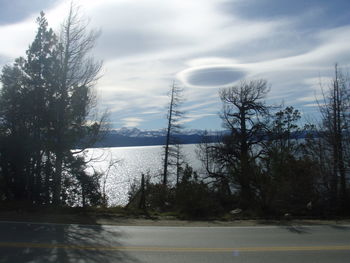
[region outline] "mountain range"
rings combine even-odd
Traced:
[[[154,130],[143,130],[136,128],[124,128],[115,129],[108,131],[101,141],[95,144],[94,147],[116,147],[139,146],[164,145],[166,140],[166,129]],[[196,129],[192,129],[190,130],[184,130],[179,133],[174,135],[178,140],[182,144],[191,144],[200,143],[205,135],[206,141],[211,142],[216,142],[220,136],[225,132],[223,131],[208,131]]]
[[[114,129],[107,132],[101,141],[97,142],[93,147],[120,147],[137,146],[141,146],[164,145],[166,141],[166,129],[152,130],[143,130],[136,128],[120,128],[118,129]],[[195,129],[189,129],[187,130],[183,130],[179,133],[172,135],[182,144],[196,144],[202,142],[205,137],[205,142],[211,143],[220,141],[221,136],[230,132],[224,130],[218,131],[210,131]],[[298,132],[293,132],[291,135],[292,138],[297,139],[302,139],[306,137],[310,132],[304,131],[300,131]],[[317,132],[311,132],[314,138],[318,136]]]

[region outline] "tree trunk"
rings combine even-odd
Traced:
[[[173,104],[174,100],[174,90],[175,86],[173,83],[171,94],[171,100],[169,110],[168,123],[166,139],[165,151],[164,160],[163,179],[163,185],[166,186],[167,184],[168,167],[169,149],[170,139],[172,123]]]
[[[61,198],[60,200],[61,194],[62,172],[63,156],[61,152],[57,152],[59,153],[56,153],[56,158],[55,167],[54,180],[53,199],[53,203],[55,206],[59,206],[61,203]]]

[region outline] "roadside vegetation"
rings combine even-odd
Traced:
[[[97,113],[96,102],[93,88],[99,77],[101,63],[93,60],[90,54],[97,36],[96,32],[87,30],[87,24],[72,7],[58,34],[48,27],[48,23],[43,12],[37,19],[38,28],[35,38],[26,52],[26,56],[18,58],[12,65],[4,66],[0,77],[2,87],[0,93],[0,200],[7,202],[11,201],[26,202],[35,205],[69,206],[78,203],[84,205],[100,205],[102,196],[99,185],[99,174],[88,175],[85,171],[86,162],[82,156],[78,154],[84,149],[92,146],[101,136],[106,115]]]
[[[219,143],[208,143],[204,135],[202,143],[198,147],[198,157],[203,165],[204,173],[199,174],[186,164],[168,169],[168,184],[146,182],[135,188],[129,205],[150,212],[168,212],[181,218],[288,218],[294,217],[305,218],[325,218],[350,215],[349,182],[350,154],[350,121],[350,83],[336,64],[332,82],[323,91],[323,101],[318,101],[321,119],[318,123],[308,123],[303,120],[300,112],[292,106],[274,106],[264,103],[270,89],[266,80],[244,80],[233,86],[220,90],[219,95],[223,104],[221,114],[223,125],[227,132],[219,139]]]
[[[232,86],[220,90],[218,95],[222,102],[221,119],[226,132],[218,139],[218,143],[208,143],[206,135],[198,146],[198,157],[203,165],[203,172],[194,171],[183,159],[181,151],[181,142],[175,138],[182,126],[181,91],[174,83],[171,90],[168,114],[167,140],[164,150],[164,170],[158,183],[143,174],[140,181],[131,187],[129,204],[124,208],[108,208],[108,201],[101,183],[103,174],[97,173],[90,174],[85,170],[88,162],[80,153],[85,149],[93,146],[104,135],[107,114],[97,112],[97,103],[94,91],[102,64],[92,59],[90,55],[99,32],[87,30],[87,24],[72,7],[60,31],[56,33],[48,27],[48,23],[43,12],[37,19],[38,27],[35,38],[23,57],[18,58],[12,65],[4,66],[0,77],[1,84],[0,99],[0,209],[4,211],[61,211],[65,213],[95,213],[101,216],[116,215],[154,218],[159,217],[173,217],[185,219],[221,219],[310,217],[325,218],[350,215],[350,113],[350,82],[336,64],[333,81],[323,88],[323,99],[318,102],[321,120],[314,123],[307,123],[293,106],[279,106],[266,104],[269,88],[267,80],[244,80]]]

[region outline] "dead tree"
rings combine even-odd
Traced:
[[[170,96],[170,100],[168,112],[167,117],[168,123],[166,131],[166,140],[164,148],[164,153],[163,174],[163,178],[162,182],[165,187],[168,182],[169,167],[172,163],[170,159],[175,156],[180,157],[180,147],[176,147],[179,143],[178,139],[176,138],[176,134],[179,134],[181,127],[182,129],[181,120],[183,116],[183,112],[179,110],[179,106],[183,100],[182,97],[182,89],[177,86],[174,81],[171,89]],[[178,161],[175,163],[179,163],[179,159]]]

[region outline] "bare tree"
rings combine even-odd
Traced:
[[[64,155],[80,142],[84,142],[91,145],[98,137],[104,117],[98,121],[91,121],[93,110],[96,105],[96,99],[93,90],[95,84],[99,77],[99,73],[101,69],[102,63],[94,61],[89,55],[93,47],[98,36],[98,32],[88,30],[88,23],[79,14],[79,9],[74,7],[72,3],[69,11],[68,16],[63,24],[59,38],[60,42],[59,65],[58,69],[59,73],[59,77],[57,81],[57,88],[54,95],[52,104],[53,104],[55,115],[53,123],[53,134],[56,142],[54,146],[55,160],[55,164],[53,200],[56,205],[60,204],[60,200],[62,177],[62,171],[64,164]]]
[[[348,138],[349,128],[349,117],[348,112],[350,108],[350,95],[348,91],[349,85],[345,77],[339,69],[336,63],[335,68],[334,77],[329,88],[328,94],[323,93],[324,104],[320,105],[320,110],[322,117],[323,132],[322,134],[328,148],[331,157],[332,167],[331,177],[329,181],[330,191],[330,206],[332,209],[345,208],[346,198],[346,171],[347,169],[346,160],[349,150],[349,142]]]
[[[197,145],[196,154],[201,163],[204,170],[204,175],[200,176],[203,180],[213,185],[220,194],[222,196],[226,197],[231,195],[230,180],[225,172],[226,163],[222,157],[223,157],[220,150],[223,145],[219,143],[220,139],[219,134],[213,143],[213,138],[209,138],[213,136],[209,136],[206,130],[204,134],[203,134],[201,142]]]
[[[183,167],[185,164],[185,158],[182,152],[182,146],[178,140],[176,143],[169,148],[169,154],[171,161],[170,159],[169,165],[175,168],[176,182],[176,187],[177,187],[181,179],[181,174],[183,171]]]
[[[258,147],[262,141],[265,127],[264,119],[268,113],[268,108],[263,101],[269,89],[265,80],[253,80],[251,81],[242,81],[237,85],[230,88],[225,88],[220,91],[220,97],[223,103],[223,108],[221,116],[223,122],[223,126],[228,129],[229,134],[223,137],[223,141],[216,151],[216,157],[226,168],[227,175],[240,191],[242,207],[249,206],[254,196],[252,185],[252,179],[256,165],[256,160],[262,153],[262,147]]]
[[[181,126],[181,119],[183,116],[183,112],[179,111],[179,107],[183,99],[181,95],[182,89],[177,86],[174,81],[171,89],[170,96],[170,100],[167,118],[168,124],[166,131],[166,140],[164,148],[163,179],[163,185],[166,186],[168,182],[169,166],[176,164],[177,172],[181,161],[181,158],[179,142],[175,135],[180,132]],[[175,163],[169,160],[175,156]]]

